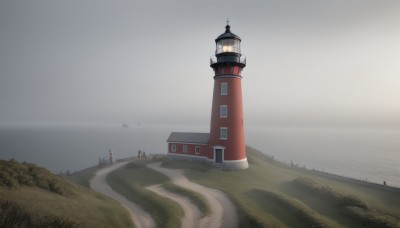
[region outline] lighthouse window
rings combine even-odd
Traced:
[[[200,146],[195,146],[195,154],[200,154]]]
[[[183,153],[187,153],[188,151],[188,145],[183,145],[183,148],[182,149]]]
[[[220,139],[225,139],[225,141],[228,137],[228,128],[226,127],[221,127],[220,130]]]
[[[226,105],[220,105],[220,118],[227,118],[228,116],[228,106]]]
[[[225,52],[233,52],[240,53],[240,41],[235,39],[224,39],[217,42],[217,47],[216,54],[222,53]]]
[[[171,144],[171,152],[176,152],[176,144]]]
[[[228,95],[228,83],[226,82],[222,82],[221,85],[221,92],[220,90],[221,94],[222,95]]]

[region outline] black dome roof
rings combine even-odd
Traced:
[[[215,41],[217,42],[224,39],[237,39],[241,41],[240,37],[230,31],[230,25],[226,25],[226,29],[225,33],[224,33],[217,37],[217,39]]]

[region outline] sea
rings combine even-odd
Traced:
[[[385,181],[389,186],[400,187],[400,129],[343,129],[309,128],[267,127],[250,127],[245,127],[245,136],[246,144],[263,152],[278,161],[308,169],[312,169],[365,181],[381,184]],[[6,160],[13,159],[22,162],[34,163],[46,168],[55,173],[75,172],[98,164],[99,158],[107,158],[109,150],[113,150],[113,157],[117,159],[137,156],[139,150],[148,154],[164,154],[168,151],[166,141],[171,131],[181,132],[209,132],[209,126],[165,126],[145,125],[123,126],[118,124],[110,125],[76,125],[46,124],[44,125],[0,125],[0,159]]]

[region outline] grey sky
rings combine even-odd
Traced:
[[[323,1],[176,1],[34,0],[2,0],[0,4],[0,122],[101,122],[157,124],[197,124],[208,125],[210,117],[213,81],[209,60],[215,49],[214,39],[223,32],[227,17],[231,22],[231,31],[242,37],[242,51],[247,57],[247,66],[243,73],[243,88],[245,120],[248,125],[333,125],[400,126],[400,2],[383,0]]]

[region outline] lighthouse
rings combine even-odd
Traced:
[[[221,166],[226,170],[236,170],[248,168],[245,146],[242,95],[241,83],[242,77],[242,71],[246,64],[246,57],[242,55],[240,46],[241,42],[240,37],[231,32],[229,23],[227,24],[225,32],[216,38],[216,49],[215,53],[210,60],[210,65],[214,71],[214,83],[209,143],[208,160],[213,162],[214,165]]]
[[[240,37],[231,32],[228,20],[225,32],[216,38],[216,49],[215,53],[210,60],[210,65],[214,72],[214,84],[212,106],[210,129],[210,133],[172,132],[167,140],[168,144],[168,158],[173,159],[203,161],[220,168],[224,170],[239,170],[248,168],[245,146],[244,133],[243,111],[241,81],[242,79],[242,71],[246,64],[246,57],[241,54],[240,45],[241,41]]]

